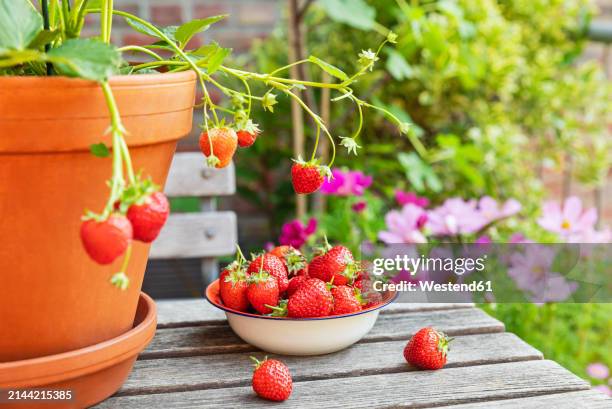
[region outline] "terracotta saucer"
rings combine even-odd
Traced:
[[[0,364],[0,407],[22,409],[45,408],[49,409],[80,408],[88,407],[105,399],[117,391],[127,378],[139,353],[149,344],[155,333],[157,322],[156,306],[153,299],[141,292],[133,329],[116,338],[87,347],[60,354]],[[29,400],[25,402],[7,400],[7,389],[25,389],[35,388],[40,391],[70,391],[73,398],[69,401]],[[34,392],[32,396],[42,397],[42,392]]]

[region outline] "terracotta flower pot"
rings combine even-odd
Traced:
[[[149,344],[155,334],[156,324],[156,306],[151,298],[141,293],[132,329],[116,338],[97,344],[65,353],[0,364],[0,386],[3,390],[0,405],[4,409],[38,409],[68,409],[88,407],[108,397],[120,388],[131,371],[138,354]],[[22,401],[10,400],[7,390],[22,390],[32,389],[70,392],[70,397],[64,396],[51,401],[39,400]]]
[[[79,236],[80,219],[85,209],[100,211],[108,195],[107,181],[111,175],[111,159],[94,157],[89,151],[90,145],[104,141],[110,147],[110,137],[106,132],[110,122],[102,91],[98,84],[82,80],[59,77],[0,77],[0,269],[2,276],[0,287],[0,363],[60,353],[92,345],[121,335],[132,327],[150,246],[136,242],[127,273],[132,283],[126,292],[110,285],[110,277],[120,269],[121,259],[109,266],[100,266],[90,260],[82,247]],[[192,71],[182,73],[124,76],[114,77],[110,82],[125,126],[129,133],[126,138],[133,158],[134,168],[163,186],[178,139],[191,131],[196,76]]]

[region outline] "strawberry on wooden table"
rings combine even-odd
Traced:
[[[220,127],[218,128],[212,128],[201,133],[199,141],[200,149],[207,158],[207,162],[209,166],[213,166],[217,168],[223,168],[229,165],[237,148],[237,137],[236,133],[233,129],[226,127]],[[212,145],[212,155],[211,152],[211,143]]]
[[[156,239],[168,218],[170,210],[169,203],[165,195],[161,192],[155,192],[144,197],[140,200],[130,206],[127,212],[127,217],[131,223],[133,228],[133,238],[141,242],[150,243]]]
[[[426,327],[419,330],[410,340],[407,344],[404,350],[404,356],[407,362],[422,369],[428,369],[433,370],[443,368],[447,361],[447,356],[450,340],[445,334],[430,327]]]
[[[105,220],[97,220],[93,218],[83,221],[80,231],[81,240],[86,251],[90,257],[99,264],[105,265],[111,263],[125,252],[132,241],[133,231],[131,223],[125,216],[118,214],[112,214]]]
[[[288,300],[287,307],[287,316],[295,318],[303,318],[322,317],[330,315],[333,308],[333,297],[326,283],[316,278],[310,278],[303,282]]]
[[[274,401],[284,401],[290,397],[292,390],[292,378],[288,367],[283,363],[277,360],[264,358],[264,360],[260,361],[253,357],[251,357],[255,363],[255,368],[252,379],[252,387],[255,393],[262,398]]]
[[[260,271],[257,273],[249,275],[249,282],[247,290],[247,298],[252,307],[261,314],[268,314],[273,312],[273,309],[269,306],[275,306],[279,304],[280,294],[277,279],[264,271]]]
[[[277,279],[279,290],[282,294],[288,288],[288,275],[287,270],[282,260],[273,254],[265,253],[252,260],[247,271],[250,274],[254,274],[262,270],[266,272]]]

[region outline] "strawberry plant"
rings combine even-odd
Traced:
[[[356,154],[359,147],[356,140],[363,127],[363,110],[370,108],[381,111],[405,133],[410,128],[390,112],[359,97],[353,87],[374,65],[385,44],[396,42],[396,35],[390,32],[375,51],[364,50],[355,58],[356,70],[351,74],[314,56],[262,73],[252,72],[225,64],[232,50],[212,42],[197,48],[190,48],[190,40],[227,16],[221,15],[194,20],[178,26],[158,27],[135,15],[113,8],[113,0],[40,0],[40,11],[28,0],[0,0],[0,76],[58,76],[77,77],[99,83],[104,95],[110,118],[108,132],[111,137],[110,147],[102,143],[91,145],[92,155],[112,157],[112,175],[108,183],[109,193],[105,204],[95,211],[88,211],[84,214],[81,236],[84,247],[93,260],[101,264],[107,264],[124,255],[123,267],[110,281],[119,288],[126,289],[130,281],[125,273],[130,257],[132,239],[149,243],[156,238],[168,216],[167,200],[153,181],[134,169],[126,140],[127,133],[108,78],[115,75],[136,75],[161,72],[175,73],[190,70],[195,73],[203,96],[196,106],[203,110],[202,133],[199,144],[209,166],[221,168],[229,164],[238,146],[245,147],[252,145],[261,131],[251,118],[252,104],[258,104],[273,114],[280,95],[297,102],[312,119],[316,127],[313,153],[307,162],[295,158],[301,170],[294,180],[298,193],[311,193],[319,188],[335,159],[337,141],[351,153]],[[359,113],[357,126],[350,137],[334,136],[331,128],[302,101],[295,91],[309,87],[333,90],[332,101],[345,101],[353,103]],[[119,48],[111,44],[113,16],[123,18],[132,29],[151,38],[152,44],[143,46],[129,45]],[[296,80],[279,75],[300,64],[309,64],[333,78],[332,82]],[[100,14],[100,35],[90,38],[81,37],[86,15]],[[321,164],[316,154],[321,135],[329,139],[331,152],[329,163]],[[223,94],[229,103],[223,106],[213,102],[209,88],[215,88]],[[137,53],[146,56],[148,61],[130,65],[123,56]],[[261,94],[252,93],[253,84],[264,86]],[[241,86],[227,85],[230,81]]]

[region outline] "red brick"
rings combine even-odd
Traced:
[[[240,23],[250,25],[273,25],[276,21],[276,9],[277,5],[267,2],[265,3],[261,2],[248,2],[250,3],[241,4],[238,13]]]
[[[182,10],[181,6],[177,5],[151,5],[151,18],[154,23],[162,26],[173,25],[181,24],[183,19],[182,14]]]
[[[239,32],[225,32],[220,34],[216,36],[216,40],[218,41],[221,46],[230,48],[239,53],[249,51],[250,48],[253,41],[258,38],[263,38],[267,35],[265,33],[261,33],[254,35],[250,35]]]
[[[201,19],[212,16],[226,14],[230,14],[230,11],[227,5],[221,4],[209,4],[205,5],[195,5],[193,11],[193,17],[197,19]],[[215,23],[215,26],[226,25],[227,21],[230,17],[228,16],[227,18]]]
[[[140,33],[134,32],[128,32],[123,35],[123,45],[137,45],[139,46],[152,44],[156,40],[153,38]]]

